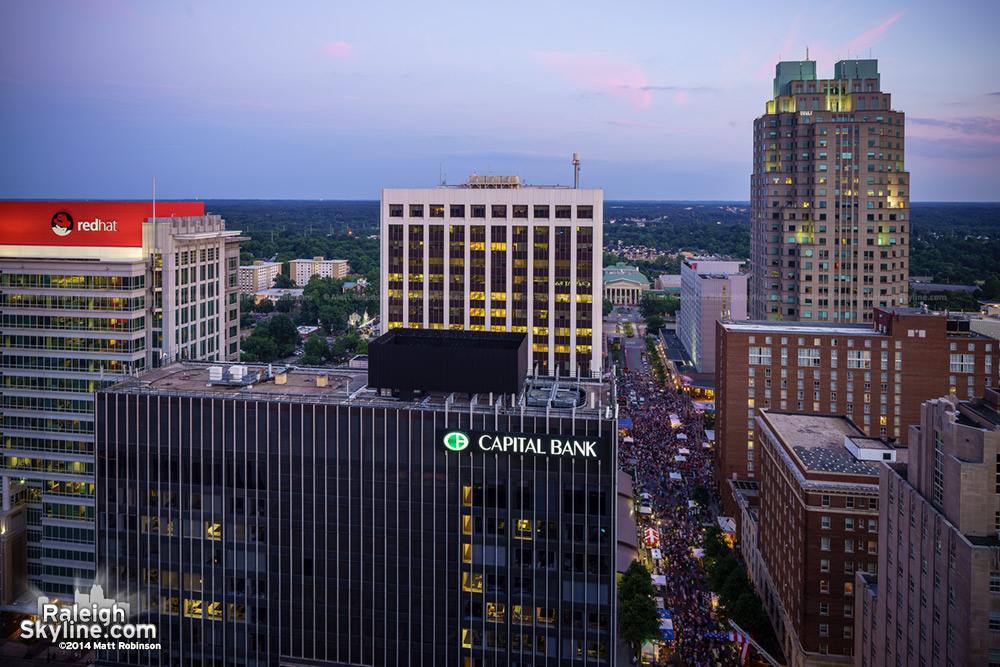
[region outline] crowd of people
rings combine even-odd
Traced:
[[[696,487],[703,485],[710,494],[711,504],[717,505],[711,474],[711,452],[704,447],[705,438],[701,414],[686,395],[660,389],[651,373],[633,370],[625,373],[619,384],[619,395],[629,400],[618,415],[631,418],[631,425],[619,448],[619,468],[633,474],[635,495],[652,513],[637,513],[637,527],[642,545],[648,527],[658,532],[661,559],[652,559],[652,548],[643,548],[654,575],[664,575],[666,584],[660,589],[664,608],[671,611],[675,641],[662,643],[661,662],[706,667],[741,664],[738,655],[729,644],[707,635],[728,629],[714,616],[710,590],[698,558],[703,538],[703,523],[714,517],[711,508],[689,503]]]

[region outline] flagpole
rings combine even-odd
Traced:
[[[775,667],[782,667],[782,664],[780,663],[761,647],[758,643],[754,641],[746,631],[739,627],[736,623],[729,619],[729,625],[747,640],[746,641],[756,648],[759,653],[772,665]]]

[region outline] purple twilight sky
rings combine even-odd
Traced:
[[[442,173],[454,183],[474,172],[517,173],[530,183],[569,183],[573,151],[582,153],[582,187],[603,187],[608,199],[748,199],[752,120],[763,112],[777,60],[803,59],[807,46],[822,78],[832,76],[835,60],[854,56],[878,58],[883,87],[907,117],[906,159],[913,201],[1000,201],[1000,4],[994,0],[895,2],[627,2],[341,2],[42,0],[0,3],[0,198],[149,198],[153,176],[161,198],[243,198],[378,199],[380,187],[433,187]]]

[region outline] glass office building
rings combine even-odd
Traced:
[[[613,403],[610,385],[596,381],[555,384],[551,378],[532,378],[514,395],[416,393],[395,400],[388,389],[368,389],[365,372],[222,368],[182,361],[100,392],[97,397],[99,578],[111,598],[131,601],[143,621],[158,625],[162,651],[119,651],[101,656],[107,664],[148,665],[558,665],[611,664],[615,621],[614,521],[616,434],[607,407]]]

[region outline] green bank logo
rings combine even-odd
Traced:
[[[443,444],[447,449],[458,452],[463,450],[468,447],[470,441],[468,435],[459,431],[453,431],[446,433],[443,439]]]

